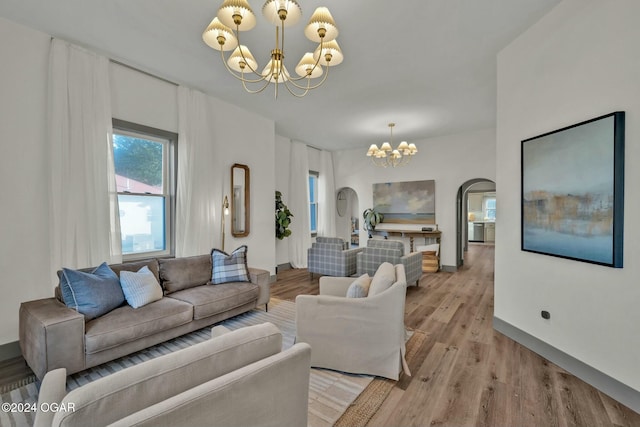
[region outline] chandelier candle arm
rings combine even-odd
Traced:
[[[393,167],[402,166],[408,164],[412,156],[414,156],[418,151],[414,143],[409,144],[405,141],[402,141],[396,149],[392,149],[393,139],[393,128],[396,123],[389,123],[390,133],[390,142],[384,142],[380,148],[375,144],[371,144],[366,154],[367,157],[370,157],[374,165],[381,167]]]
[[[319,7],[315,10],[304,29],[304,34],[310,40],[319,44],[314,51],[305,53],[295,68],[296,77],[291,76],[284,64],[285,52],[285,27],[292,26],[299,22],[302,16],[302,10],[297,0],[267,0],[262,7],[262,14],[268,22],[276,26],[275,47],[270,53],[270,60],[262,72],[258,72],[258,63],[247,46],[241,44],[239,32],[251,30],[256,24],[256,17],[247,0],[224,0],[218,10],[217,15],[205,30],[202,36],[204,42],[210,47],[221,52],[221,58],[228,72],[241,81],[244,89],[250,93],[258,93],[263,91],[269,83],[274,83],[276,99],[278,92],[278,86],[281,82],[293,96],[302,97],[323,84],[327,79],[330,67],[341,63],[344,57],[335,39],[338,35],[338,29],[329,10],[325,7]],[[254,90],[247,86],[265,82]],[[320,79],[319,83],[311,84],[311,78]],[[226,60],[224,52],[233,51]],[[306,79],[306,84],[296,84],[303,79]],[[293,88],[298,89],[301,93],[294,92]],[[253,79],[249,74],[256,75]]]
[[[240,71],[241,75],[236,74],[230,66],[227,61],[224,60],[224,55],[221,50],[222,59],[225,66],[229,73],[237,79],[243,82],[243,86],[245,83],[249,83],[253,84],[265,81],[266,77],[252,70],[255,74],[262,77],[255,79],[248,79],[244,77],[245,73],[245,70]],[[259,93],[264,89],[262,88],[257,91],[252,92],[247,89],[248,92],[253,93]],[[250,68],[249,64],[245,62],[245,66]],[[269,85],[267,84],[265,87]]]

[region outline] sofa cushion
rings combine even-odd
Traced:
[[[163,297],[162,289],[154,275],[146,265],[136,272],[126,271],[122,271],[120,275],[120,283],[127,303],[134,308],[138,308],[160,299]]]
[[[247,264],[247,245],[242,245],[229,254],[217,249],[213,249],[211,253],[212,261],[212,268],[211,283],[216,284],[214,285],[232,282],[250,282]]]
[[[170,329],[190,322],[193,318],[193,308],[190,304],[170,298],[164,298],[136,309],[128,305],[120,307],[96,319],[86,323],[85,328],[85,354],[93,354]]]
[[[210,255],[199,255],[199,256],[165,259],[159,259],[159,269],[163,287],[167,294],[196,286],[204,285],[211,279],[211,260]]]
[[[396,279],[395,274],[395,267],[390,263],[384,261],[378,268],[372,279],[370,287],[368,296],[374,296],[383,292],[389,288],[394,283]]]
[[[347,290],[346,297],[349,298],[363,298],[368,296],[369,290],[371,284],[372,278],[370,278],[368,274],[365,273],[359,277],[351,284]]]
[[[193,319],[197,320],[221,313],[252,302],[257,300],[259,293],[259,286],[249,282],[237,282],[217,285],[200,286],[173,293],[167,298],[173,298],[191,304],[194,308]]]
[[[109,267],[105,262],[90,272],[85,272],[64,268],[63,267],[61,279],[61,289],[64,302],[67,306],[81,313],[85,316],[86,320],[90,320],[103,315],[123,304],[125,300],[118,277]]]
[[[156,258],[151,259],[136,261],[131,261],[118,264],[111,264],[110,268],[120,277],[123,271],[137,272],[138,271],[145,266],[151,271],[158,282],[160,281],[159,268],[158,262]]]

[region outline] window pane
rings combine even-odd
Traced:
[[[316,232],[317,228],[317,208],[316,210],[317,205],[312,203],[311,205],[310,214],[310,226],[311,232]]]
[[[309,174],[309,185],[310,207],[310,229],[312,233],[317,233],[317,217],[318,213],[317,194],[318,176],[314,174]]]
[[[154,194],[163,194],[163,143],[125,135],[113,134],[114,159],[117,188],[117,192],[145,193]]]
[[[165,197],[129,195],[118,195],[120,215],[123,254],[128,254],[155,251],[166,250],[165,233]]]
[[[316,200],[316,187],[315,183],[316,181],[316,177],[310,174],[309,179],[310,202],[315,202]]]

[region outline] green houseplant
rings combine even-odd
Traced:
[[[384,215],[380,212],[379,212],[374,208],[368,208],[363,212],[363,216],[365,229],[369,231],[375,230],[375,226],[383,221]],[[371,237],[371,233],[369,233],[369,237]]]
[[[289,210],[287,206],[282,202],[282,195],[280,191],[275,191],[275,225],[276,237],[281,240],[282,240],[286,237],[290,236],[292,232],[288,228],[291,222],[293,215]]]

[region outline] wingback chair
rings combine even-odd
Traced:
[[[313,273],[323,275],[345,277],[354,275],[356,272],[356,255],[364,249],[360,248],[349,249],[349,242],[346,242],[339,238],[331,237],[317,237],[316,240],[308,250],[308,270],[313,278]]]
[[[422,275],[422,254],[419,252],[415,252],[405,255],[404,251],[405,247],[403,242],[394,240],[369,239],[367,242],[367,247],[361,252],[357,254],[357,263],[356,270],[358,275],[367,274],[374,275],[378,267],[384,262],[388,262],[392,264],[403,264],[405,268],[406,278],[407,285],[419,285],[419,281]]]

